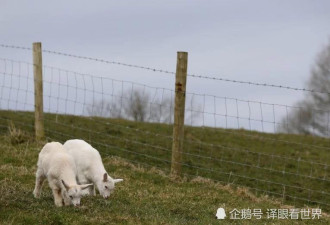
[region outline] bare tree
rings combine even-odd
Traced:
[[[121,95],[116,96],[118,97],[112,96],[112,101],[102,100],[94,102],[86,107],[87,114],[91,116],[107,117],[114,118],[122,118],[142,122],[161,122],[170,123],[172,119],[171,99],[167,98],[164,98],[160,101],[152,101],[149,94],[143,91],[139,90],[132,91],[128,91]]]
[[[315,64],[312,68],[311,72],[311,76],[307,83],[308,89],[315,90],[315,92],[308,92],[305,96],[304,100],[300,101],[296,103],[297,109],[290,111],[287,117],[282,119],[282,122],[278,129],[280,132],[284,132],[301,134],[313,134],[323,136],[329,136],[329,122],[330,100],[330,94],[326,94],[330,92],[330,38],[329,43],[319,54],[316,60]]]
[[[121,114],[122,108],[121,110],[120,102],[116,101],[107,101],[103,99],[102,100],[94,102],[90,105],[87,105],[86,108],[87,114],[90,116],[105,117],[118,118],[122,118],[122,112]]]
[[[150,103],[150,107],[149,105],[150,111],[148,121],[152,122],[167,123],[169,124],[173,122],[174,118],[174,113],[173,115],[174,108],[174,104],[173,99],[169,98],[164,98],[158,102]]]
[[[148,94],[146,94],[141,91],[136,90],[131,93],[129,93],[125,94],[124,102],[123,106],[124,108],[125,118],[129,119],[133,119],[134,121],[138,121],[143,122],[147,120],[147,110],[149,99],[150,98]]]
[[[122,118],[142,122],[149,122],[166,123],[171,124],[174,120],[174,99],[163,95],[161,99],[152,99],[149,94],[141,90],[135,90],[133,91],[128,91],[121,95],[118,95],[116,98],[114,95],[110,101],[104,100],[96,101],[86,107],[87,115],[94,116],[116,118]],[[192,122],[197,119],[201,115],[197,112],[200,107],[194,107],[195,111],[191,110],[186,110],[186,122],[188,123]]]

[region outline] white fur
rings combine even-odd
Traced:
[[[64,143],[65,148],[72,157],[74,158],[78,173],[78,180],[79,184],[94,183],[94,188],[89,188],[89,193],[95,195],[95,185],[99,192],[104,198],[108,198],[113,191],[116,183],[123,181],[123,179],[114,179],[110,177],[105,169],[99,152],[86,142],[82,140],[75,139],[73,140],[69,140]]]
[[[85,185],[77,185],[76,178],[76,167],[73,158],[67,152],[64,148],[63,145],[57,142],[52,142],[46,144],[40,152],[37,165],[36,180],[35,188],[33,193],[36,198],[40,197],[41,190],[43,182],[47,178],[49,185],[53,192],[54,200],[56,206],[62,206],[64,200],[64,204],[67,205],[74,204],[72,205],[76,206],[80,204],[80,199],[82,195],[82,190],[91,186],[93,184]]]

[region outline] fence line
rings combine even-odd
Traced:
[[[55,82],[53,78],[53,72],[54,68],[45,66],[45,68],[50,68],[52,72],[51,73],[51,78],[50,80],[46,78],[44,81],[47,84],[57,84],[59,89],[62,85],[67,88],[73,88],[77,91],[78,90],[84,91],[84,93],[88,91],[94,94],[99,94],[103,96],[101,97],[107,96],[120,98],[126,100],[130,99],[132,96],[127,97],[122,95],[118,95],[113,93],[107,94],[102,91],[97,91],[95,87],[91,89],[86,88],[86,82],[83,76],[84,88],[80,87],[68,84],[69,83],[63,84],[60,82]],[[232,118],[242,119],[243,120],[256,121],[264,123],[279,124],[283,124],[276,122],[272,121],[268,121],[264,119],[256,119],[249,117],[238,117],[233,115],[208,112],[209,111],[198,111],[187,107],[187,111],[195,112],[217,116]],[[311,145],[278,139],[274,139],[255,135],[243,134],[237,134],[240,135],[265,140],[276,141],[308,147],[324,149],[329,149],[329,147],[323,146]],[[111,80],[113,84],[114,81],[122,83],[127,83],[133,86],[136,85],[140,85],[146,88],[146,87],[155,89],[155,95],[158,90],[167,90],[171,92],[174,90],[164,88],[147,86],[142,84],[131,82],[122,81],[109,78],[98,77],[91,75],[86,75],[87,76],[93,80],[94,76],[97,79],[104,79]],[[57,97],[58,102],[60,100],[89,106],[93,106],[93,104],[86,103],[86,101],[79,101],[76,99],[72,100],[68,98],[68,91],[67,96],[63,97]],[[74,73],[75,79],[76,81],[78,75],[86,76],[82,74],[70,71],[58,69],[58,73],[65,72],[68,79],[68,72]],[[248,102],[253,102],[262,104],[275,105],[277,104],[256,102],[256,101],[243,100],[230,98],[237,101]],[[226,130],[219,130],[219,132],[229,133],[234,134],[238,133],[232,131]],[[10,73],[3,73],[11,76],[15,76],[20,77],[20,74],[16,74],[11,71]],[[214,98],[227,99],[231,99],[228,97],[210,96]],[[51,98],[52,91],[51,90],[49,95],[46,94],[45,97]],[[27,87],[26,93],[34,94],[30,90],[29,92]],[[154,102],[144,102],[147,103],[153,104],[160,105]],[[3,85],[4,88],[10,88],[10,86]],[[63,113],[70,114],[66,109]],[[15,90],[17,90],[20,88],[11,87]],[[172,106],[168,106],[169,109],[173,108]],[[56,112],[60,112],[57,107]],[[164,93],[161,97],[164,98]],[[192,93],[195,95],[200,95],[198,94]],[[25,94],[25,98],[28,96]],[[52,89],[52,86],[49,87]]]
[[[75,71],[47,65],[43,65],[44,70],[45,69],[56,70],[61,72],[70,73],[77,75],[85,76],[89,77],[93,77],[101,79],[106,79],[115,81],[120,82],[130,83],[151,88],[163,89],[165,90],[174,92],[174,89],[159,87],[152,86],[137,82],[134,82],[126,80],[121,80],[93,74],[83,73]],[[220,96],[208,94],[204,94],[187,91],[186,90],[186,94],[198,96],[202,96],[214,98],[219,99],[223,99],[232,100],[249,103],[263,104],[264,105],[286,107],[300,109],[304,108],[302,107],[283,104],[273,103],[251,100],[236,98],[225,96]],[[13,68],[13,63],[17,63],[20,68],[22,66],[19,64],[24,64],[27,66],[32,66],[35,64],[24,61],[0,57],[0,60],[5,61],[3,62],[10,61]],[[326,112],[330,112],[329,110],[319,109],[315,108],[316,111]],[[14,75],[20,76],[20,74],[11,74]],[[174,71],[173,74],[175,74]]]
[[[282,122],[267,120],[263,114],[262,106],[279,107],[285,107],[287,115],[288,109],[301,109],[301,107],[296,107],[285,105],[262,102],[226,97],[211,95],[204,95],[196,93],[187,92],[188,98],[191,94],[191,101],[196,96],[204,97],[204,105],[205,103],[205,98],[208,97],[213,98],[215,102],[217,99],[225,101],[223,105],[225,109],[225,113],[217,113],[216,102],[210,109],[214,108],[213,112],[204,109],[202,110],[194,109],[194,107],[187,108],[186,111],[192,113],[198,113],[199,115],[203,115],[203,120],[206,114],[214,117],[215,128],[216,126],[216,116],[225,117],[226,128],[229,128],[227,124],[228,119],[233,119],[237,120],[236,124],[238,129],[241,121],[244,120],[249,122],[248,129],[253,130],[251,127],[251,122],[260,122],[261,127],[261,131],[264,131],[265,124],[272,124],[274,128],[273,132],[276,132],[276,125],[287,125],[287,122]],[[67,96],[70,88],[75,89],[75,94],[79,91],[85,92],[91,92],[93,95],[96,94],[102,95],[102,99],[107,96],[115,98],[119,98],[122,100],[127,100],[132,98],[132,95],[128,96],[123,96],[122,93],[105,93],[103,90],[103,85],[101,85],[102,90],[98,91],[95,87],[90,88],[86,87],[86,79],[90,79],[91,82],[99,80],[103,83],[103,81],[111,81],[113,87],[114,82],[122,83],[120,85],[130,85],[131,87],[130,93],[131,92],[134,87],[139,86],[144,90],[147,88],[154,90],[154,95],[156,96],[158,91],[166,91],[173,94],[175,90],[159,87],[154,87],[135,82],[120,80],[88,74],[84,74],[76,72],[48,66],[44,66],[44,72],[46,75],[44,82],[50,86],[50,91],[52,94],[52,87],[56,84],[58,88],[62,86],[67,88]],[[251,104],[254,103],[260,106],[260,118],[252,118],[251,113],[247,116],[241,116],[233,113],[228,113],[228,101],[231,100],[236,103],[236,109],[238,108],[237,104],[241,103],[246,103],[249,108],[249,112],[253,108]],[[308,147],[327,149],[330,149],[330,147],[306,144],[260,136],[248,134],[238,134],[246,137],[262,139],[263,140],[276,141]],[[145,101],[144,103],[152,105],[157,105],[163,108],[172,109],[173,105],[172,98],[169,106],[164,106],[154,101]],[[64,100],[83,105],[90,105],[84,100],[83,102],[76,99],[72,100],[65,96],[66,99],[61,99],[59,96],[58,99]],[[61,81],[61,76],[65,76],[67,81],[70,77],[74,77],[75,81],[75,85],[70,85],[69,82],[63,83]],[[6,61],[11,62],[11,69],[13,66],[13,62],[18,63],[18,67],[21,68],[21,62],[6,59],[4,60],[6,68]],[[228,130],[218,130],[221,132],[234,134],[235,132]],[[77,85],[77,79],[79,78],[83,80],[83,85]],[[13,76],[20,76],[20,74],[16,74],[12,71],[7,73]],[[53,78],[55,71],[59,74],[57,80]],[[202,126],[211,126],[203,121]],[[25,67],[26,66],[33,65],[22,62]],[[51,78],[49,80],[49,75],[47,71],[49,69]],[[314,109],[314,113],[322,110]],[[329,111],[321,111],[325,113],[329,113]],[[272,115],[275,117],[274,110]],[[164,94],[162,94],[162,99],[164,98]],[[65,113],[69,113],[66,110]],[[114,88],[110,89],[113,91]],[[150,111],[152,107],[148,110]]]
[[[253,151],[246,149],[236,147],[232,147],[218,144],[207,143],[199,141],[195,141],[187,139],[183,140],[187,143],[191,144],[195,144],[202,145],[210,147],[223,148],[230,149],[230,150],[242,152],[254,154],[265,156],[269,156],[273,158],[278,158],[300,162],[304,162],[312,164],[319,165],[327,167],[330,166],[329,164],[322,163],[300,159],[298,159],[281,155],[272,154],[268,154],[260,152]],[[102,118],[95,119],[92,117],[86,117],[86,118],[96,122],[97,124],[101,124],[105,123],[108,125],[110,125],[127,129],[134,131],[143,133],[157,137],[160,137],[168,139],[172,139],[172,136],[168,135],[161,134],[140,129],[122,125],[107,121],[98,121]],[[64,101],[68,101],[73,103],[77,102],[75,101],[67,100],[66,98],[56,97],[56,99]],[[33,104],[29,104],[18,100],[14,101],[21,104],[30,105],[31,107],[35,106]],[[308,147],[313,147],[317,148],[317,147],[321,148],[328,149],[327,147],[317,146],[309,146],[308,144]],[[10,101],[12,99],[1,98],[6,101]],[[27,93],[33,94],[33,92],[31,91],[27,91]],[[19,91],[22,89],[12,88],[13,89]],[[46,110],[51,110],[50,106],[49,108],[45,107]],[[270,139],[273,140],[278,141],[280,140],[274,139]],[[52,96],[44,96],[49,98]],[[187,153],[183,153],[185,154],[192,155],[188,153]],[[56,113],[61,113],[58,111],[56,111]],[[299,144],[304,145],[301,143],[296,143]],[[278,171],[282,173],[284,171]],[[231,162],[233,161],[228,161]]]
[[[110,94],[106,94],[102,91],[96,91],[95,88],[89,90],[85,87],[86,88],[81,88],[76,86],[54,82],[53,77],[53,72],[51,73],[52,78],[49,80],[44,80],[45,83],[52,84],[56,84],[64,86],[67,88],[73,88],[84,91],[89,91],[95,94],[95,93],[104,95],[108,95],[112,97],[118,97],[122,99],[128,100],[130,98],[120,95]],[[293,144],[300,145],[307,147],[325,149],[329,149],[329,147],[313,145],[309,145],[301,143],[298,143],[277,139],[268,138],[246,134],[239,134],[237,135],[247,136],[252,138],[256,138],[264,140],[277,141]],[[76,103],[89,106],[93,106],[93,103],[86,103],[86,101],[82,102],[76,100],[72,100],[67,97],[69,96],[63,97],[57,96],[56,98],[59,103],[59,100],[74,103]],[[195,143],[203,145],[206,144],[201,141],[195,142],[197,141],[185,140],[190,143]],[[226,130],[217,130],[220,132],[227,133],[236,134],[238,133]],[[206,143],[207,146],[223,147],[223,145],[212,144]],[[212,113],[203,111],[204,115],[205,114],[209,114],[225,116],[222,114]],[[16,74],[12,72],[7,74],[12,76],[16,76],[20,77],[20,74]],[[63,70],[58,69],[59,74],[63,71],[66,73],[66,77],[68,77],[67,70]],[[159,89],[163,89],[163,88],[147,86],[144,85],[146,87],[153,88],[157,91]],[[49,99],[52,97],[50,92],[50,95],[45,94],[44,96]],[[25,92],[26,93],[33,94],[33,91],[28,91],[28,87]],[[250,118],[239,117],[239,119],[244,119],[255,120]],[[255,121],[261,121],[265,122],[274,123],[272,121],[260,120]],[[79,74],[80,75],[86,75],[70,71],[75,75]],[[20,88],[11,87],[13,89],[18,91]],[[64,110],[63,113],[70,114],[67,110]],[[116,80],[115,81],[123,83],[126,81]],[[52,70],[55,68],[45,66],[45,68],[51,68]],[[229,117],[236,118],[235,116],[227,115]],[[127,82],[130,84],[134,85],[134,82]],[[2,87],[11,88],[8,86],[3,85]],[[220,97],[218,98],[230,99],[226,97]],[[91,78],[95,76],[92,75],[87,75]],[[55,112],[60,112],[58,107]],[[114,79],[106,78],[109,80],[114,81]],[[49,110],[51,110],[50,104],[49,100]],[[187,111],[192,110],[190,111],[195,111],[188,108]],[[103,77],[95,77],[95,78],[99,79]],[[273,105],[275,104],[266,103],[265,104]],[[166,90],[172,91],[170,88]],[[83,79],[85,86],[85,79]],[[143,85],[141,84],[137,83],[137,85]],[[210,96],[213,97],[219,97],[217,96]],[[168,138],[172,138],[170,135]],[[75,77],[76,81],[78,79]],[[50,90],[52,87],[50,85]],[[241,101],[246,101],[245,99]],[[83,113],[79,115],[84,115]],[[25,78],[28,79],[30,78]],[[199,94],[194,94],[197,95]]]
[[[268,135],[257,134],[226,129],[219,129],[218,122],[224,122],[228,128],[236,124],[239,129],[245,121],[251,123],[248,127],[252,131],[252,123],[257,122],[261,124],[260,130],[265,130],[268,123],[276,129],[277,124],[285,126],[286,122],[278,122],[276,111],[278,107],[287,111],[292,108],[302,109],[298,107],[203,94],[186,92],[188,100],[186,112],[190,112],[191,126],[186,126],[186,136],[184,140],[183,161],[179,163],[183,168],[183,173],[190,177],[202,176],[224,184],[247,187],[258,192],[280,196],[285,200],[299,201],[329,206],[330,198],[330,183],[328,158],[321,156],[326,154],[330,148],[326,139],[318,139],[318,145],[305,142],[298,142]],[[92,144],[104,155],[115,155],[123,157],[129,161],[166,170],[171,163],[170,157],[172,136],[170,135],[172,126],[173,96],[174,90],[166,88],[149,86],[144,84],[81,73],[43,65],[44,71],[44,92],[45,130],[47,138],[59,141],[64,141],[68,138],[79,138],[87,140]],[[31,70],[33,64],[19,61],[0,58],[0,69],[0,73],[3,77],[0,81],[1,94],[0,101],[0,120],[6,122],[12,122],[20,128],[29,131],[33,130],[33,114],[28,111],[33,111],[33,80]],[[93,115],[96,102],[106,100],[117,101],[118,111],[122,112],[125,103],[136,97],[134,91],[139,87],[144,94],[149,94],[149,98],[141,100],[141,104],[146,104],[148,116],[157,111],[157,119],[151,120],[155,124],[140,124],[122,120],[97,117]],[[235,144],[235,139],[231,142],[224,140],[231,135],[248,138],[273,147],[273,153],[265,152],[259,147],[256,141],[253,146],[247,146],[243,143]],[[301,150],[308,151],[316,155],[312,160],[306,160],[304,154]],[[201,128],[196,127],[193,121],[196,114],[200,116]],[[7,126],[0,122],[0,133],[6,132]],[[288,150],[280,153],[274,144],[284,147]],[[169,113],[167,125],[157,124],[165,121],[164,114]],[[216,140],[207,138],[211,131],[216,136]],[[170,98],[170,103],[166,105],[162,104],[165,98]],[[254,114],[255,109],[259,110],[259,114]],[[214,127],[206,127],[214,122]],[[317,110],[313,109],[316,116]]]
[[[189,76],[195,78],[203,79],[220,81],[227,82],[257,86],[285,89],[289,90],[298,91],[327,94],[330,95],[330,92],[323,91],[304,88],[293,87],[284,85],[271,84],[267,83],[261,83],[249,81],[245,81],[218,77],[204,75],[192,74],[186,74]],[[80,59],[87,60],[104,63],[117,65],[146,70],[162,73],[175,75],[175,72],[166,70],[143,66],[113,61],[91,57],[84,56],[73,54],[44,49],[42,52],[62,56],[70,57]],[[27,47],[12,45],[0,44],[0,47],[7,48],[25,50],[32,50],[31,48]]]
[[[93,74],[83,73],[56,67],[47,65],[43,65],[44,70],[45,69],[56,70],[60,73],[64,72],[65,73],[71,73],[75,75],[79,75],[89,77],[93,77],[99,79],[113,80],[113,81],[133,84],[143,86],[150,88],[161,89],[174,92],[174,89],[167,88],[161,87],[156,87],[137,82],[134,82],[126,80],[121,80]],[[235,98],[226,96],[220,96],[208,94],[203,94],[191,92],[187,91],[186,94],[197,96],[206,97],[217,98],[215,99],[231,100],[248,103],[253,103],[265,105],[274,106],[286,107],[291,108],[301,109],[304,107],[286,105],[286,104],[271,103],[267,102],[251,100]],[[24,64],[27,66],[32,66],[35,64],[24,61],[20,61],[7,58],[0,57],[0,61],[1,59],[4,63],[5,69],[6,72],[6,61],[12,62],[11,63],[11,67],[13,67],[15,62],[16,63],[17,63],[20,68],[22,66],[19,64]],[[330,112],[329,110],[319,109],[315,108],[316,111],[325,112]],[[22,74],[7,73],[13,75],[19,76]],[[71,87],[75,88],[74,86],[69,86],[67,87]],[[102,93],[100,92],[94,91],[94,92],[98,93]]]

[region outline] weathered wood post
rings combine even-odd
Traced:
[[[181,174],[182,154],[183,150],[184,130],[184,121],[185,105],[186,83],[187,74],[188,52],[177,52],[176,80],[175,83],[175,101],[174,116],[173,137],[172,152],[171,171],[171,175],[179,176]]]
[[[35,104],[35,136],[37,141],[42,140],[44,137],[44,128],[43,107],[43,89],[42,68],[42,50],[40,41],[35,43],[33,43],[33,58],[34,78],[34,82]]]

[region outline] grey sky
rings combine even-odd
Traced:
[[[328,41],[330,32],[330,2],[326,0],[311,1],[307,0],[279,0],[267,1],[261,0],[207,1],[82,1],[28,1],[0,0],[0,43],[31,47],[32,42],[41,41],[44,49],[60,51],[75,54],[165,69],[175,71],[176,51],[189,51],[188,73],[198,74],[242,80],[280,84],[297,87],[304,87],[316,55]],[[187,91],[244,99],[291,105],[301,97],[304,93],[271,88],[262,88],[251,86],[189,78]],[[169,75],[148,72],[133,69],[44,54],[44,64],[81,72],[140,82],[154,86],[173,88],[174,79]],[[0,48],[0,57],[20,60],[31,61],[31,52]]]

